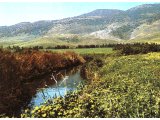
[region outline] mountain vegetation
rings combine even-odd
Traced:
[[[146,37],[146,35],[151,35],[160,32],[159,26],[160,22],[160,4],[145,4],[123,11],[124,10],[108,9],[98,9],[88,13],[73,17],[59,20],[38,21],[32,23],[28,22],[24,22],[20,23],[10,26],[0,26],[0,44],[5,46],[13,44],[17,44],[21,46],[32,46],[32,43],[36,45],[40,45],[44,41],[49,41],[49,44],[53,44],[53,46],[59,44],[67,44],[67,43],[71,44],[82,43],[87,44],[86,39],[92,40],[96,42],[95,38],[102,43],[109,42],[107,43],[115,42],[131,40],[137,40],[141,41],[141,38]],[[77,38],[73,40],[73,36],[77,36]],[[64,37],[58,37],[62,35]],[[151,39],[147,40],[150,41]]]

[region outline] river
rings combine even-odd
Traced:
[[[74,67],[74,68],[67,70],[63,70],[57,73],[53,73],[42,79],[41,79],[37,81],[42,81],[39,84],[39,85],[36,90],[32,96],[32,97],[28,105],[29,108],[34,108],[35,106],[39,106],[45,102],[49,99],[52,99],[56,97],[61,96],[63,97],[67,92],[72,91],[76,89],[78,85],[84,81],[81,77],[80,74],[80,67]]]

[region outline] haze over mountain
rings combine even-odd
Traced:
[[[55,42],[64,42],[68,43],[68,41],[75,42],[80,42],[82,38],[95,38],[108,40],[113,41],[129,40],[140,39],[148,39],[147,36],[151,38],[154,38],[154,36],[158,36],[156,39],[160,39],[159,38],[158,34],[160,33],[160,4],[145,4],[126,10],[127,11],[112,9],[99,9],[77,16],[69,18],[67,18],[59,20],[49,20],[33,22],[33,23],[28,22],[24,22],[20,23],[10,26],[1,26],[0,29],[0,41],[4,43],[5,42],[6,43],[12,39],[16,41],[15,43],[20,41],[20,42],[36,40],[44,40],[45,38],[46,42],[48,38]],[[57,36],[61,36],[61,39],[57,39]]]

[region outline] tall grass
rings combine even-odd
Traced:
[[[5,114],[10,116],[19,114],[19,112],[24,102],[31,97],[27,91],[29,87],[25,83],[30,81],[47,73],[48,74],[52,72],[53,71],[61,70],[62,69],[71,67],[84,63],[85,61],[82,57],[72,52],[58,53],[47,52],[33,51],[24,51],[19,53],[15,53],[8,51],[0,50],[0,97],[1,95],[0,102],[0,114],[4,113]]]

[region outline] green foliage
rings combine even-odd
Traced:
[[[0,29],[0,33],[1,33],[0,37],[12,37],[17,35],[17,36],[21,34],[39,35],[43,35],[43,34],[47,33],[47,31],[51,29],[53,25],[53,22],[51,21],[52,22],[48,21],[39,21],[32,23],[28,22],[24,22],[20,23],[10,26],[1,26]]]
[[[160,4],[143,4],[145,5],[138,6],[134,8],[129,9],[127,12],[128,16],[133,20],[136,21],[145,20],[146,18],[146,20],[151,18],[154,17],[154,16],[159,14],[160,8]]]
[[[129,39],[131,33],[134,29],[136,27],[129,25],[125,25],[123,26],[122,26],[118,28],[117,29],[112,31],[112,34],[117,37],[121,39]]]
[[[108,112],[107,117],[160,117],[160,105],[159,92],[160,84],[159,79],[160,79],[159,75],[160,69],[160,54],[158,53],[151,53],[153,54],[142,55],[123,57],[119,58],[109,62],[103,69],[100,73],[103,77],[103,81],[100,82],[104,84],[101,87],[102,91],[107,91],[103,94],[107,95],[104,98],[102,95],[102,99],[106,101],[104,106]]]
[[[83,117],[102,117],[103,111],[103,109],[98,107],[100,106],[100,103],[95,98],[87,94],[82,96],[79,95],[81,95],[81,91],[75,91],[77,92],[70,93],[66,95],[65,96],[64,98],[60,97],[53,100],[53,104],[52,102],[48,105],[41,105],[40,107],[36,107],[32,110],[31,111],[27,110],[20,116],[23,117],[30,117],[39,118],[37,117],[44,118],[50,117],[57,118],[67,117],[71,118],[76,117],[76,118]],[[80,98],[81,96],[81,100]]]
[[[154,43],[150,44],[146,43],[135,43],[133,44],[119,44],[115,45],[113,49],[116,50],[120,50],[122,54],[126,55],[137,54],[141,54],[139,53],[145,54],[149,52],[156,52],[160,51],[160,45]]]
[[[72,51],[79,54],[111,54],[113,52],[112,48],[84,48],[82,49],[58,49],[60,50],[55,49],[51,49],[50,51],[55,52],[61,52]]]
[[[92,73],[99,75],[88,82],[90,83],[80,87],[82,88],[72,93],[67,94],[64,98],[58,98],[49,103],[43,105],[38,107],[31,111],[25,111],[22,115],[22,117],[108,117],[106,118],[115,117],[123,117],[127,118],[131,117],[133,118],[137,117],[141,118],[146,117],[160,117],[160,93],[159,95],[160,87],[160,75],[159,77],[160,69],[160,53],[151,53],[143,55],[138,55],[115,57],[108,57],[105,59],[106,63],[102,68],[96,69],[96,67],[93,67],[96,59],[90,65],[92,69]]]

